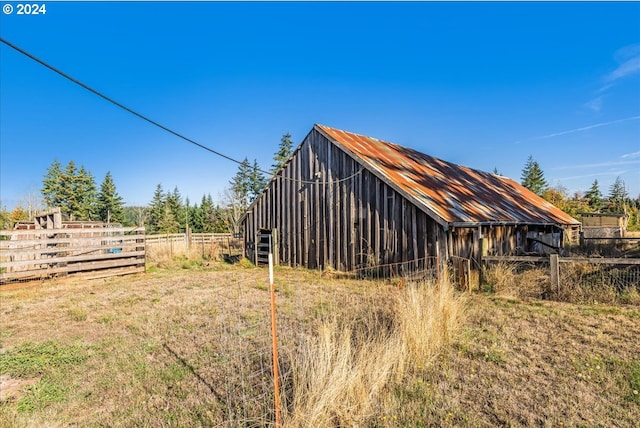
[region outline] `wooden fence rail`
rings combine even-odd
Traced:
[[[145,228],[101,227],[102,228],[78,229],[71,228],[28,230],[0,231],[0,285],[15,282],[36,280],[71,275],[81,276],[85,278],[97,278],[145,271]]]

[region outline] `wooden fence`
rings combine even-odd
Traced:
[[[99,228],[77,229],[72,228],[29,230],[0,231],[0,285],[10,283],[37,280],[72,275],[82,276],[84,278],[97,278],[145,271],[145,228],[101,227]]]

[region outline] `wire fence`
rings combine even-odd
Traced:
[[[484,281],[489,287],[506,288],[518,295],[577,303],[607,303],[640,304],[640,258],[569,257],[561,257],[553,254],[549,257],[483,257],[484,266],[483,271]]]
[[[441,258],[434,256],[414,260],[387,264],[373,265],[367,265],[359,267],[353,271],[345,274],[346,276],[374,281],[388,281],[400,283],[429,281],[438,282],[446,280],[451,284],[466,289],[469,285],[472,273],[470,268],[471,264],[469,259],[458,257],[451,257],[445,263]]]
[[[211,395],[215,404],[213,413],[205,418],[208,425],[229,427],[275,427],[275,412],[274,373],[272,362],[272,339],[269,288],[266,268],[258,280],[252,272],[234,274],[225,279],[219,278],[226,285],[215,287],[215,302],[208,298],[203,305],[196,298],[186,299],[178,307],[167,310],[167,322],[175,326],[169,335],[163,338],[163,347],[167,356],[189,371],[198,381],[201,389]],[[361,279],[354,273],[343,275],[337,272],[330,277],[276,268],[275,275],[277,330],[281,408],[284,412],[292,408],[293,384],[292,362],[311,338],[317,335],[318,323],[328,319],[377,317],[391,305],[389,293],[399,289],[385,281]]]
[[[611,287],[617,291],[622,291],[628,288],[637,287],[640,291],[640,260],[636,259],[576,259],[574,260],[570,259],[560,259],[560,276],[559,281],[562,287],[588,287],[592,288],[605,287]]]

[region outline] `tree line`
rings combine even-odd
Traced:
[[[35,211],[41,208],[60,207],[64,221],[95,221],[121,224],[126,227],[145,226],[147,233],[181,233],[187,230],[197,233],[216,233],[239,232],[241,217],[253,201],[261,192],[268,182],[256,159],[251,164],[246,157],[238,166],[238,171],[232,178],[220,201],[216,204],[210,194],[203,195],[199,203],[193,203],[187,198],[183,198],[177,186],[171,191],[165,191],[160,183],[156,186],[152,199],[147,206],[125,206],[124,199],[119,195],[111,173],[107,172],[101,184],[97,186],[94,176],[83,166],[78,167],[72,159],[65,167],[56,159],[46,170],[40,191],[40,203],[32,196],[11,211],[7,211],[4,207],[0,207],[0,229],[12,229],[15,223],[33,220]],[[291,155],[293,145],[290,134],[286,133],[282,137],[270,172],[275,173]]]
[[[184,199],[176,186],[172,191],[165,191],[161,184],[157,185],[151,201],[147,206],[125,206],[123,198],[119,195],[111,173],[107,172],[101,184],[97,186],[94,176],[83,166],[78,167],[72,160],[64,167],[57,159],[46,169],[40,192],[44,208],[60,207],[64,220],[77,221],[98,221],[108,223],[118,223],[124,226],[145,226],[148,233],[181,233],[188,229],[197,233],[239,233],[241,217],[269,182],[255,159],[251,163],[246,157],[238,166],[236,174],[232,177],[220,200],[216,204],[210,194],[203,195],[199,203],[192,203],[188,198]],[[577,192],[572,195],[562,186],[549,187],[539,163],[529,156],[522,171],[521,184],[575,218],[580,219],[583,212],[625,213],[629,215],[629,230],[640,230],[640,199],[629,198],[624,181],[617,177],[606,196],[601,192],[597,178],[586,192]],[[39,203],[30,194],[26,201],[9,212],[4,207],[0,208],[0,228],[11,229],[16,222],[32,220]],[[274,175],[292,155],[293,147],[292,136],[288,133],[282,136],[278,149],[275,153],[269,174]]]
[[[563,186],[550,187],[545,179],[543,170],[536,160],[530,155],[522,171],[521,180],[522,185],[556,206],[573,217],[579,219],[581,218],[581,213],[597,212],[627,214],[629,217],[628,230],[640,230],[640,196],[634,200],[629,196],[625,183],[619,176],[610,187],[606,197],[602,192],[597,178],[586,192],[576,192],[571,196]]]

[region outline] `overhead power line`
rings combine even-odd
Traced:
[[[64,72],[33,55],[21,48],[0,37],[0,41],[4,43],[15,50],[74,83],[92,93],[138,117],[167,132],[201,148],[235,163],[240,164],[242,162],[203,145],[155,121],[141,114],[117,101],[85,84]]]
[[[122,109],[147,122],[187,142],[218,156],[237,164],[242,164],[243,162],[210,148],[171,129],[130,108],[62,71],[12,43],[0,36],[0,41],[13,49],[77,85]],[[311,181],[301,180],[287,177],[282,175],[283,179],[306,184],[311,184],[322,183],[317,180]],[[362,172],[362,167],[357,172],[345,178],[331,181],[330,184],[335,184],[352,178]],[[257,170],[269,176],[273,173],[259,169]]]

